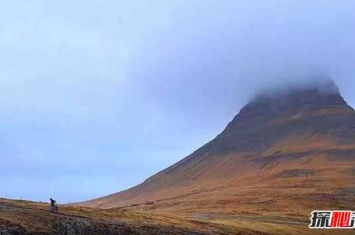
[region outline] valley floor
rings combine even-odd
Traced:
[[[37,235],[75,235],[80,234],[85,235],[102,234],[109,235],[152,234],[156,235],[165,234],[183,235],[222,234],[258,234],[262,235],[271,234],[353,234],[353,230],[345,231],[335,231],[309,230],[308,225],[309,221],[291,218],[271,217],[260,215],[245,214],[245,215],[202,214],[196,213],[189,215],[180,215],[169,213],[154,213],[143,207],[135,208],[98,209],[81,207],[65,206],[60,206],[60,214],[55,214],[50,212],[48,203],[36,203],[27,201],[0,199],[0,235],[18,234]]]

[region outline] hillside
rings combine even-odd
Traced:
[[[0,199],[0,234],[3,235],[57,235],[61,234],[66,235],[95,235],[100,234],[111,235],[138,235],[153,234],[158,235],[162,234],[167,235],[192,235],[215,234],[224,234],[229,231],[228,228],[222,229],[221,226],[216,226],[205,222],[201,222],[180,218],[174,218],[148,213],[141,211],[140,212],[121,208],[107,210],[65,206],[61,205],[59,208],[59,214],[51,213],[49,204],[43,203],[38,203],[21,200],[16,200]],[[259,234],[246,229],[238,231],[243,231],[249,234]]]
[[[79,205],[103,208],[110,208],[150,202],[154,203],[152,210],[190,215],[195,213],[232,215],[237,214],[260,214],[272,216],[289,216],[295,218],[308,218],[311,211],[317,209],[355,209],[355,112],[344,100],[333,82],[328,81],[314,84],[307,87],[296,87],[275,92],[264,93],[257,96],[241,109],[239,113],[218,136],[179,162],[151,177],[141,184],[128,190],[79,204]]]
[[[243,216],[237,215],[232,218],[228,218],[225,216],[211,217],[201,214],[192,218],[174,215],[170,215],[150,212],[149,206],[125,208],[101,209],[69,206],[60,205],[59,214],[52,213],[49,209],[49,204],[18,200],[0,199],[0,235],[97,235],[101,234],[106,235],[206,235],[269,235],[273,234],[294,235],[309,234],[308,221],[294,220],[285,218],[281,219],[272,217],[245,215]],[[326,234],[333,234],[332,231],[317,230],[311,233],[317,235]],[[350,230],[345,231],[338,231],[337,234],[349,235],[354,233]]]

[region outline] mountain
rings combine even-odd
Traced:
[[[151,177],[141,184],[125,191],[82,203],[79,205],[103,208],[144,205],[152,205],[148,209],[159,211],[188,214],[194,213],[253,214],[299,216],[303,218],[313,210],[320,209],[355,209],[355,111],[345,102],[333,81],[324,81],[307,86],[301,86],[265,92],[258,95],[242,108],[238,114],[217,137],[177,163]]]

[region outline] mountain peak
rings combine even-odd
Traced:
[[[340,132],[344,133],[344,125],[352,126],[355,120],[354,117],[355,112],[340,95],[339,90],[333,81],[324,81],[306,85],[289,87],[272,92],[263,92],[241,109],[238,115],[232,120],[221,134],[219,139],[226,143],[226,138],[231,139],[228,143],[223,145],[222,149],[230,151],[248,151],[264,149],[268,148],[278,140],[297,133],[301,135],[310,135],[310,133],[331,133],[335,135]],[[341,134],[342,138],[349,139],[347,135]]]
[[[253,115],[259,115],[267,112],[269,114],[277,112],[288,113],[292,111],[297,112],[302,110],[311,109],[313,110],[326,108],[332,106],[348,106],[340,94],[339,90],[335,83],[331,80],[324,80],[295,86],[287,86],[282,88],[265,90],[261,92],[244,107],[243,108],[240,113],[242,116],[248,114],[248,116]]]
[[[331,95],[340,95],[339,89],[333,80],[328,79],[326,80],[321,80],[311,81],[307,83],[303,83],[283,86],[279,86],[271,89],[266,89],[259,91],[255,97],[250,101],[252,102],[259,99],[269,99],[282,98],[296,94],[307,93],[312,93],[324,96]]]

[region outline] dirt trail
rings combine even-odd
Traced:
[[[204,214],[194,214],[196,215],[186,217],[186,218],[197,219],[205,220],[209,221],[217,219],[220,220],[237,220],[246,221],[259,222],[276,224],[293,225],[307,225],[307,227],[309,223],[308,221],[304,221],[286,218],[268,217],[257,215],[224,215]]]

